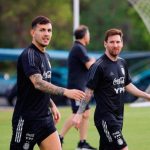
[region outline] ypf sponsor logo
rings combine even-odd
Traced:
[[[116,93],[117,94],[124,93],[125,92],[125,88],[119,85],[124,85],[125,81],[123,80],[126,78],[123,77],[121,77],[118,79],[115,78],[113,81],[113,85],[116,86],[116,85],[121,87],[114,88],[114,89]]]

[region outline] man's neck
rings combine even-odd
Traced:
[[[75,40],[77,41],[84,45],[85,47],[86,45],[86,44],[84,40],[82,39],[77,39],[79,40]]]
[[[106,50],[105,53],[109,59],[113,61],[117,61],[118,57],[119,56],[114,56],[110,55]]]
[[[46,48],[45,50],[45,47],[40,46],[40,45],[33,41],[32,42],[41,52],[45,52]]]

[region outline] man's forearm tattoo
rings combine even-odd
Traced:
[[[30,78],[34,85],[36,89],[40,90],[44,92],[56,95],[58,95],[62,96],[64,93],[64,88],[56,86],[48,82],[43,80],[41,75],[39,74],[35,74],[30,77]]]
[[[79,114],[81,114],[85,111],[86,107],[90,100],[93,94],[93,90],[87,88],[85,92],[86,95],[84,100],[81,101],[79,108],[77,112]]]
[[[82,100],[78,110],[77,112],[78,114],[82,114],[85,110],[86,107],[88,103],[86,100]]]

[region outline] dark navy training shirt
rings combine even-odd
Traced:
[[[17,65],[17,83],[18,89],[17,102],[15,107],[13,119],[17,118],[21,116],[27,119],[40,119],[41,117],[45,117],[49,115],[50,114],[49,107],[50,94],[42,92],[42,91],[35,89],[35,88],[29,77],[34,74],[41,74],[43,78],[43,80],[50,82],[51,80],[51,66],[49,61],[49,57],[47,53],[44,53],[39,50],[38,49],[35,45],[31,44],[28,48],[25,49],[19,57]]]
[[[111,61],[105,54],[97,60],[95,64],[91,67],[89,75],[89,79],[87,85],[87,87],[94,90],[94,97],[96,101],[97,106],[96,104],[95,117],[95,124],[99,124],[101,118],[106,117],[113,119],[113,117],[116,117],[119,121],[119,118],[122,122],[124,108],[123,97],[125,90],[125,86],[129,84],[131,81],[130,75],[129,75],[126,63],[125,62],[122,58],[118,58],[118,60],[116,61]]]
[[[87,54],[87,50],[86,47],[79,42],[77,41],[75,41],[73,46],[69,54],[68,63],[68,88],[73,89],[71,88],[76,88],[84,91],[85,89],[85,88],[87,81],[88,74],[88,70],[85,65],[85,63],[89,61],[89,58]]]

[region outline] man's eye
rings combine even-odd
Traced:
[[[52,32],[52,29],[49,29],[48,32]]]

